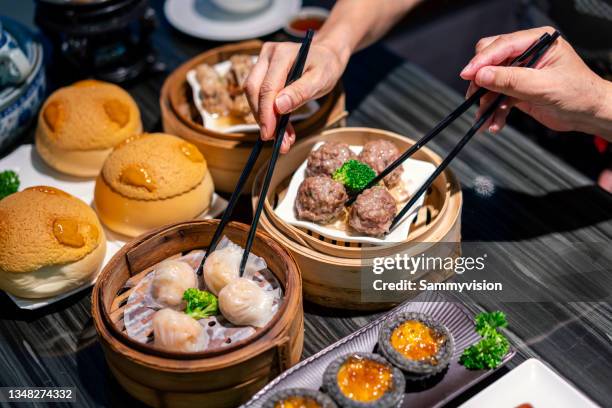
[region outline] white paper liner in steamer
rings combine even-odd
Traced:
[[[355,234],[325,225],[299,219],[295,212],[295,202],[299,187],[306,177],[307,159],[298,168],[293,174],[284,197],[274,210],[277,216],[285,222],[291,225],[312,231],[332,240],[379,245],[401,242],[405,240],[409,234],[412,223],[417,215],[417,210],[423,205],[425,198],[423,193],[393,230],[383,237],[373,237]],[[399,196],[397,187],[390,191],[396,200],[401,201],[398,206],[398,211],[428,178],[434,172],[436,167],[431,163],[424,161],[412,159],[406,159],[401,166],[405,169],[401,176],[400,189],[406,191]],[[348,146],[357,156],[364,146]],[[312,150],[316,150],[325,142],[321,141],[315,144]]]
[[[204,107],[202,96],[202,88],[197,78],[195,69],[190,69],[186,75],[186,79],[192,90],[192,96],[194,104],[202,119],[202,125],[211,130],[224,133],[258,132],[260,127],[256,124],[242,124],[227,126],[219,126],[215,119],[215,115],[208,112]],[[290,122],[302,120],[312,116],[319,108],[318,102],[314,101],[309,101],[290,116]],[[212,66],[215,71],[221,76],[227,75],[231,68],[231,60],[226,60]],[[253,62],[257,62],[257,57],[253,56]]]
[[[152,296],[152,285],[155,274],[156,264],[145,277],[135,284],[129,280],[125,284],[126,288],[134,287],[124,308],[124,321],[126,332],[130,338],[143,343],[151,341],[153,333],[152,322],[153,315],[159,310],[167,306],[158,303]],[[250,326],[235,326],[220,314],[197,321],[204,327],[203,336],[199,342],[202,351],[221,348],[246,339],[256,333],[256,329]],[[280,284],[272,272],[268,270],[265,260],[251,253],[248,259],[244,277],[252,280],[259,286],[273,296],[272,317],[276,315],[282,300],[282,290]],[[188,263],[195,273],[205,253],[203,250],[194,250],[185,255],[172,257],[171,259]],[[223,237],[216,249],[220,249],[237,244],[230,241],[227,237]],[[198,284],[201,291],[206,289],[202,277],[198,275]]]

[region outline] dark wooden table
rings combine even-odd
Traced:
[[[532,249],[557,243],[567,244],[588,242],[601,247],[604,253],[604,269],[610,272],[611,258],[606,251],[612,241],[612,197],[600,190],[590,181],[512,129],[507,129],[498,136],[478,135],[451,166],[463,185],[464,203],[462,221],[462,240],[483,242],[492,247],[511,241],[510,247],[504,246],[510,257],[523,260],[534,254]],[[510,323],[508,334],[519,353],[509,366],[513,367],[528,357],[535,356],[545,361],[596,401],[605,406],[612,405],[610,381],[612,377],[612,322],[609,292],[612,285],[601,273],[580,275],[583,268],[592,269],[592,265],[576,264],[570,256],[547,256],[543,250],[530,265],[545,265],[541,273],[549,277],[565,276],[581,278],[570,282],[575,286],[588,285],[605,289],[595,298],[567,299],[572,301],[541,302],[537,299],[506,302],[495,298],[472,300],[466,295],[457,295],[455,300],[466,302],[473,311],[499,309],[507,312]],[[91,321],[89,289],[50,307],[34,312],[20,311],[4,294],[0,294],[0,386],[72,386],[78,388],[78,407],[141,405],[122,390],[109,373]],[[411,64],[396,57],[381,47],[374,47],[355,56],[344,77],[350,114],[349,125],[388,129],[414,138],[424,133],[459,103],[462,97]],[[365,324],[378,315],[337,311],[306,304],[305,339],[304,356],[309,356]],[[172,30],[163,19],[153,39],[169,71],[188,58],[216,44],[190,38]],[[141,107],[145,130],[161,129],[158,94],[166,73],[148,76],[127,88]],[[440,154],[447,152],[470,125],[471,117],[465,115],[431,145]],[[478,193],[482,177],[496,188],[488,197]],[[247,199],[237,211],[238,218],[247,221],[251,215]],[[505,373],[504,369],[468,394],[471,395]],[[450,404],[455,406],[468,396],[464,396]]]

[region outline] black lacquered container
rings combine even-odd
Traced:
[[[53,66],[60,81],[65,77],[71,82],[78,78],[91,77],[117,83],[125,82],[137,77],[155,66],[155,54],[151,45],[151,34],[156,25],[155,11],[149,6],[149,0],[36,0],[35,22],[50,42],[52,47]]]

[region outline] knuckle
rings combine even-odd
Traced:
[[[270,80],[266,79],[262,82],[260,89],[260,94],[262,97],[266,97],[273,93],[275,89],[274,85]]]

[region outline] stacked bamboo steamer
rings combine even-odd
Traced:
[[[201,123],[201,119],[192,101],[192,91],[186,79],[186,75],[188,71],[203,63],[213,65],[227,60],[234,54],[258,55],[263,43],[257,40],[253,40],[219,47],[205,52],[184,63],[169,75],[163,85],[160,97],[160,104],[164,131],[181,137],[196,145],[205,156],[217,190],[224,192],[232,192],[254,144],[258,137],[258,133],[221,133],[205,128]],[[345,98],[342,88],[339,84],[327,95],[319,99],[320,109],[308,118],[295,123],[294,125],[298,139],[341,124],[346,116],[345,105]],[[255,168],[257,169],[267,162],[271,154],[271,146],[263,149]],[[245,192],[250,191],[253,177],[251,177],[245,187]]]
[[[357,310],[380,310],[392,307],[395,303],[372,301],[375,297],[373,290],[362,285],[363,273],[370,273],[374,258],[391,256],[400,253],[412,256],[450,257],[455,258],[460,255],[462,194],[459,183],[450,170],[445,170],[435,181],[429,190],[406,239],[402,242],[381,246],[367,246],[333,240],[308,230],[304,230],[287,224],[275,214],[274,208],[284,196],[293,173],[306,159],[315,144],[321,141],[339,141],[352,145],[362,145],[371,140],[380,139],[391,140],[403,152],[415,142],[403,136],[382,130],[366,128],[341,128],[327,131],[297,143],[289,153],[280,157],[275,169],[260,221],[260,226],[294,256],[301,270],[305,299],[324,306]],[[425,279],[432,281],[443,281],[452,276],[453,270],[441,269],[405,277],[412,280]],[[421,148],[412,158],[438,165],[443,160],[429,148]],[[253,206],[258,203],[264,169],[260,169],[253,186]],[[405,292],[408,297],[410,292]]]
[[[257,232],[252,249],[253,253],[264,258],[269,268],[283,287],[283,301],[273,320],[249,338],[218,350],[189,353],[163,351],[132,339],[126,334],[123,319],[124,308],[135,283],[149,274],[153,265],[175,255],[207,247],[218,224],[216,220],[186,222],[168,226],[142,236],[127,244],[115,255],[100,274],[92,293],[92,316],[109,368],[123,388],[136,398],[154,407],[182,407],[205,406],[211,408],[235,407],[244,402],[280,373],[299,361],[303,346],[303,318],[301,276],[295,261],[286,250],[265,233]],[[230,222],[223,232],[232,241],[244,246],[249,226]],[[126,285],[128,278],[132,285]]]

